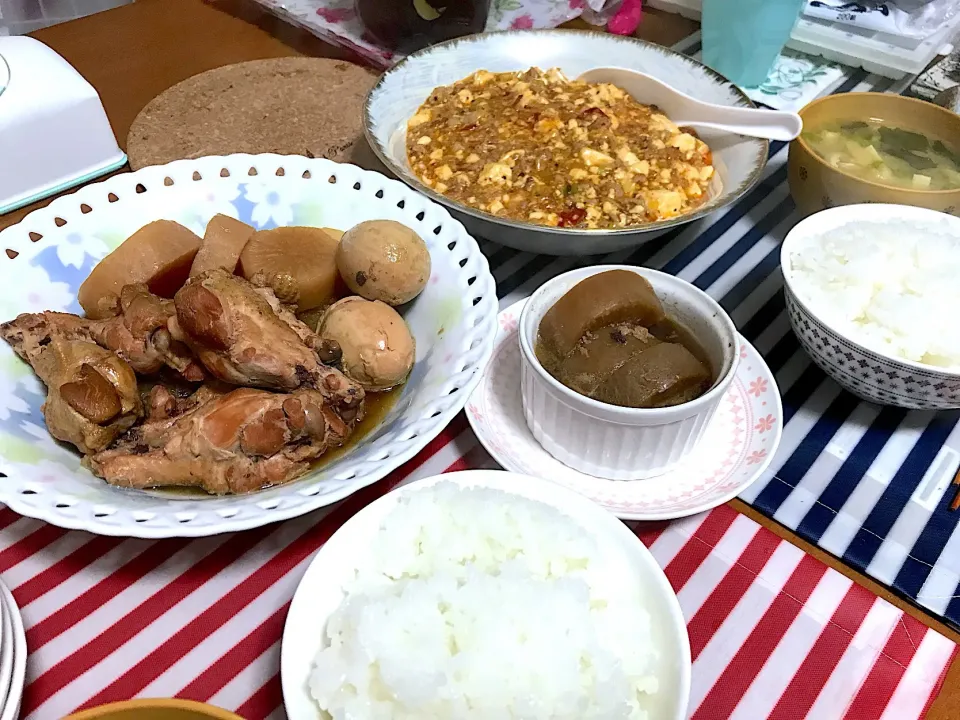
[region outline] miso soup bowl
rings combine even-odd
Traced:
[[[688,282],[659,271],[631,266],[607,265],[576,269],[556,277],[537,289],[523,308],[519,324],[521,355],[521,392],[525,420],[533,435],[546,451],[568,467],[598,477],[616,480],[640,480],[663,474],[675,466],[696,447],[735,374],[738,358],[737,332],[732,320],[714,299]],[[690,331],[708,355],[715,377],[714,383],[706,393],[693,401],[666,408],[628,408],[597,401],[571,390],[552,377],[539,362],[534,351],[539,325],[546,312],[569,290],[582,280],[595,274],[616,269],[634,272],[649,280],[670,318]]]
[[[244,720],[240,716],[209,704],[179,699],[136,699],[107,704],[70,715],[62,720]]]
[[[861,179],[833,167],[816,153],[802,135],[790,143],[788,173],[790,192],[801,213],[807,215],[832,207],[866,203],[900,204],[930,209],[956,215],[960,214],[960,190],[918,190],[895,187]],[[847,93],[824,97],[809,104],[799,111],[806,131],[814,131],[822,124],[839,122],[879,120],[894,126],[914,131],[950,144],[960,137],[960,116],[951,111],[924,101],[885,93]]]

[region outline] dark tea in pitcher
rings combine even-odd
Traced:
[[[491,0],[356,0],[356,12],[366,29],[375,40],[389,49],[407,54],[439,42],[466,35],[482,32],[485,27]]]

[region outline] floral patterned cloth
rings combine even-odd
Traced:
[[[354,0],[255,0],[261,5],[278,15],[300,26],[326,41],[351,50],[377,67],[385,68],[400,59],[400,55],[378,46],[365,31],[354,10]],[[617,12],[623,0],[492,0],[486,30],[548,28],[555,27],[580,16],[594,24],[604,24]],[[639,2],[630,2],[630,13],[639,21]]]

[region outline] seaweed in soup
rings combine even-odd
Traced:
[[[804,138],[818,155],[834,168],[865,180],[896,187],[924,190],[960,189],[960,156],[941,139],[932,139],[921,133],[904,128],[886,125],[878,121],[846,121],[825,124],[816,129],[804,132]]]

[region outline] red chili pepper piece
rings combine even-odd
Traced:
[[[586,211],[581,208],[573,207],[565,211],[559,213],[559,227],[568,227],[577,225],[586,217]]]

